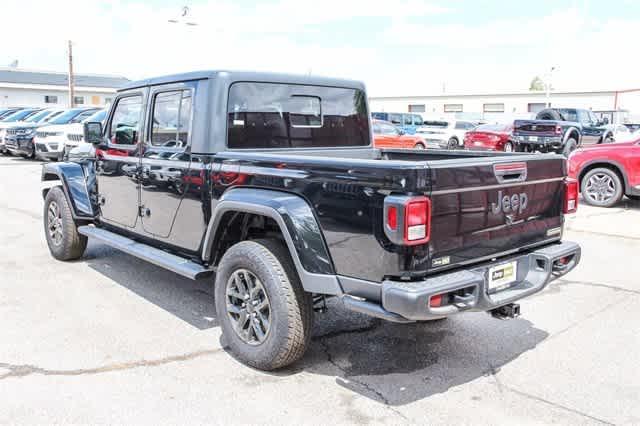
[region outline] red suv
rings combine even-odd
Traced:
[[[571,154],[568,159],[569,171],[569,176],[579,181],[584,201],[588,204],[596,206],[607,207],[614,206],[624,195],[635,200],[640,200],[640,139],[631,142],[613,143],[601,145],[595,145],[578,149]]]

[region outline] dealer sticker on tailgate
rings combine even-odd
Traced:
[[[517,276],[517,261],[513,261],[508,263],[495,266],[489,269],[489,276],[488,289],[489,291],[502,289],[507,287],[515,281]]]

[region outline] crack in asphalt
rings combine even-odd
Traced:
[[[12,207],[3,203],[4,204],[0,204],[0,209],[1,209],[28,216],[33,219],[40,220],[42,219],[42,216],[38,214],[34,213],[30,211],[18,208]]]
[[[615,291],[625,292],[640,295],[640,291],[602,283],[591,282],[587,281],[576,281],[563,279],[559,279],[558,283],[562,285],[571,284],[588,286],[592,287],[609,289]]]
[[[328,342],[328,340],[342,335],[366,333],[375,329],[382,323],[382,320],[376,319],[374,318],[369,326],[354,329],[335,331],[318,336],[314,336],[311,340],[319,342],[327,359],[327,361],[342,373],[342,378],[350,381],[360,386],[376,396],[378,400],[382,402],[386,408],[404,420],[409,421],[410,419],[391,405],[389,400],[383,393],[364,381],[357,379],[353,376],[348,375],[345,369],[336,362],[331,352]]]
[[[354,329],[340,330],[336,330],[328,332],[328,333],[312,337],[312,341],[334,338],[342,335],[355,334],[359,334],[368,332],[374,330],[382,324],[382,320],[377,318],[372,318],[371,323],[367,326],[359,328]]]
[[[9,372],[0,375],[0,380],[16,377],[20,378],[37,374],[48,376],[76,376],[102,374],[103,373],[149,367],[155,367],[177,362],[181,362],[216,354],[223,351],[222,347],[217,349],[203,350],[184,354],[149,360],[142,360],[129,362],[110,364],[98,367],[83,369],[59,370],[49,369],[27,364],[18,364],[0,363],[0,369],[10,370]]]
[[[493,378],[499,391],[502,393],[506,390],[526,398],[546,404],[562,410],[570,412],[607,425],[615,425],[613,423],[578,410],[537,396],[514,388],[501,382],[497,375],[498,371],[493,365],[489,364],[489,368],[484,374],[485,376],[489,376]]]

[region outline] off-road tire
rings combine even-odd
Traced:
[[[562,152],[563,155],[568,158],[568,157],[577,147],[577,141],[573,138],[569,138],[565,143]]]
[[[600,207],[611,207],[620,201],[624,194],[622,181],[616,172],[609,168],[600,167],[591,170],[584,175],[580,184],[584,202],[590,205]],[[606,175],[612,182],[614,187],[614,191],[613,195],[605,200],[600,201],[598,200],[594,200],[585,192],[590,178],[596,175]]]
[[[43,215],[44,229],[45,235],[49,249],[53,257],[62,261],[67,261],[77,259],[83,255],[87,245],[87,237],[78,233],[76,224],[73,218],[69,204],[61,187],[57,186],[50,189],[45,198]],[[57,244],[50,231],[51,220],[50,207],[54,202],[59,212],[59,223],[62,227],[61,232],[61,240]]]
[[[298,360],[303,356],[310,341],[313,318],[313,306],[312,295],[304,291],[286,246],[276,239],[259,239],[240,242],[229,248],[223,256],[218,266],[215,283],[215,301],[217,314],[225,340],[232,353],[241,361],[253,367],[263,370],[272,370],[284,367]],[[227,284],[234,271],[241,269],[248,270],[259,279],[269,299],[270,309],[270,328],[263,343],[253,345],[244,341],[234,329],[227,307]]]

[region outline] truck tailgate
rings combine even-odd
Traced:
[[[432,165],[432,235],[429,249],[432,268],[475,261],[504,254],[561,238],[562,212],[564,189],[564,161],[559,157],[546,158],[525,156],[519,159],[489,158],[480,164],[461,166],[459,162],[455,165],[447,166],[445,161]]]

